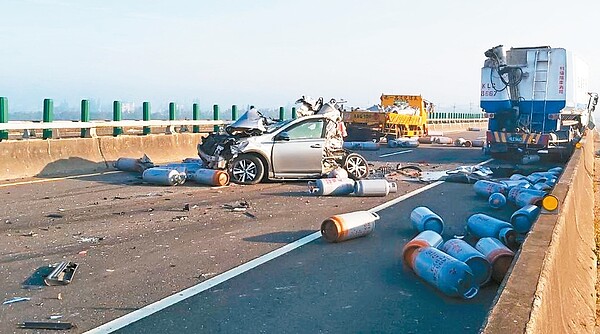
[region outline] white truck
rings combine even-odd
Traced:
[[[505,53],[501,44],[484,52],[487,58],[481,71],[481,94],[480,105],[489,119],[487,135],[487,150],[493,157],[507,159],[517,157],[538,156],[542,154],[554,155],[564,160],[570,157],[575,143],[580,140],[586,129],[594,127],[592,114],[598,101],[598,94],[588,92],[588,67],[581,59],[563,48],[552,48],[548,46],[511,48]]]

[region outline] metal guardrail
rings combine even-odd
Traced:
[[[34,121],[10,121],[7,123],[0,123],[0,130],[32,130],[55,129],[92,129],[103,128],[126,127],[159,127],[182,126],[220,126],[230,124],[232,121],[216,120],[153,120],[149,121],[131,120],[123,121],[92,121],[88,122],[74,121],[32,122]]]

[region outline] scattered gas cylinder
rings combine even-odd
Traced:
[[[537,194],[526,192],[521,192],[515,197],[514,198],[514,202],[517,207],[522,207],[539,203],[541,203],[544,198],[547,195],[543,194]]]
[[[379,219],[379,215],[373,212],[365,211],[358,211],[344,214],[335,215],[322,222],[321,227],[321,233],[325,240],[329,242],[338,242],[364,236],[370,234],[373,230],[375,225],[375,221]]]
[[[224,186],[228,184],[230,179],[229,175],[226,171],[222,170],[212,169],[208,169],[200,168],[193,174],[192,179],[197,183],[215,186]]]
[[[434,231],[430,230],[426,230],[421,232],[415,237],[411,240],[403,247],[402,253],[404,263],[411,268],[415,266],[412,262],[413,258],[413,253],[418,249],[424,247],[432,247],[437,248],[443,243],[443,239],[440,234]]]
[[[512,180],[508,179],[510,180],[502,180],[501,183],[505,185],[507,188],[507,190],[509,190],[515,187],[529,188],[531,187],[531,183],[528,181],[524,179],[520,180]]]
[[[454,140],[452,138],[443,136],[438,136],[436,137],[432,137],[432,142],[438,144],[453,144],[454,142]]]
[[[473,298],[478,293],[478,287],[473,279],[473,275],[468,265],[433,247],[424,247],[416,250],[413,254],[413,269],[415,273],[425,281],[435,287],[447,296],[456,297],[467,299]]]
[[[485,145],[485,140],[476,140],[478,139],[470,141],[472,142],[472,146],[475,147],[484,147]]]
[[[495,238],[486,237],[481,239],[476,243],[475,248],[484,255],[492,267],[492,277],[496,282],[501,283],[509,269],[514,257],[514,253],[499,240]]]
[[[180,168],[184,168],[187,175],[191,178],[192,175],[196,173],[196,171],[203,168],[203,165],[198,163],[190,162],[188,163],[171,163],[164,166],[166,168],[171,168],[175,169]]]
[[[348,179],[349,177],[348,172],[344,169],[340,167],[337,167],[329,172],[327,175],[328,179],[329,178]]]
[[[490,280],[492,271],[491,265],[487,260],[484,255],[466,242],[459,239],[450,239],[443,244],[441,250],[453,257],[467,264],[471,270],[476,284],[480,286],[486,283]]]
[[[552,168],[547,171],[548,173],[552,173],[553,174],[557,177],[559,177],[563,170],[563,168],[561,167],[554,167],[556,168]]]
[[[344,179],[334,178],[323,178],[308,182],[309,192],[316,195],[325,196],[339,196],[348,195],[354,192],[355,181],[348,178]]]
[[[459,138],[457,138],[454,142],[454,146],[463,147],[472,147],[473,145],[472,141],[461,137]]]
[[[444,228],[444,223],[441,217],[426,207],[417,207],[411,212],[410,217],[413,226],[417,231],[421,232],[427,230],[431,230],[436,232],[442,235]]]
[[[500,239],[503,242],[511,247],[516,245],[516,240],[517,234],[512,225],[509,223],[484,214],[478,213],[469,217],[467,221],[467,232],[477,238],[492,237]]]
[[[419,142],[418,139],[406,138],[398,138],[400,139],[389,140],[388,143],[388,147],[392,148],[396,148],[400,147],[405,148],[415,148],[419,146]]]
[[[509,180],[527,180],[528,183],[529,181],[526,176],[525,176],[521,174],[514,174],[509,177]]]
[[[425,137],[420,137],[418,138],[418,142],[422,144],[432,144],[432,137],[430,136],[423,136]]]
[[[527,205],[513,213],[510,219],[510,222],[518,233],[526,233],[530,230],[533,223],[537,218],[541,209],[535,205]]]
[[[536,197],[542,198],[546,195],[545,191],[529,188],[515,187],[508,191],[507,200],[518,205],[519,206],[517,203],[517,197],[522,194],[525,193],[529,194]],[[521,201],[525,200],[524,196]],[[527,204],[531,204],[533,203],[529,203]],[[524,205],[520,205],[521,207]]]
[[[140,159],[130,158],[119,158],[115,163],[114,165],[116,169],[123,171],[132,172],[143,172],[144,169],[140,163]]]
[[[551,190],[552,188],[550,185],[544,182],[538,182],[532,186],[533,189],[545,191]]]
[[[503,207],[506,203],[506,197],[501,193],[495,193],[491,194],[488,200],[489,205],[493,208],[498,209]]]
[[[343,144],[343,148],[353,150],[365,150],[370,151],[379,150],[379,144],[374,142],[344,142]]]
[[[143,180],[146,182],[159,185],[166,185],[170,186],[183,184],[186,179],[186,174],[178,171],[174,169],[169,169],[157,167],[153,167],[145,170],[142,175]]]
[[[360,180],[355,182],[354,187],[354,194],[358,196],[365,197],[378,197],[386,196],[390,193],[397,193],[397,184],[394,182],[389,182],[384,179],[374,179],[372,180]]]
[[[474,183],[473,187],[477,195],[487,198],[494,193],[498,193],[507,194],[507,186],[501,183],[494,182],[486,180],[479,180]]]

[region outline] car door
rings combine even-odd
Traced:
[[[305,176],[319,174],[322,172],[322,161],[325,143],[324,134],[324,120],[320,118],[318,119],[308,119],[298,123],[293,124],[284,129],[275,137],[273,145],[272,156],[273,171],[276,177]]]

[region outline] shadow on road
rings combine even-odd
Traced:
[[[314,230],[301,230],[299,231],[286,231],[274,232],[256,236],[244,238],[244,241],[258,242],[271,243],[290,243],[299,239],[305,236],[315,232]]]

